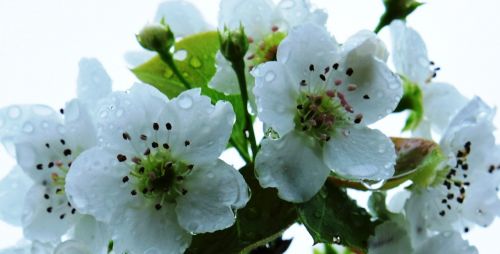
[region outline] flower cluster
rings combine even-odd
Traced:
[[[97,59],[81,59],[77,84],[77,97],[67,102],[58,112],[45,105],[13,105],[0,109],[0,141],[18,163],[0,183],[1,220],[23,228],[24,242],[4,252],[149,254],[154,253],[246,253],[255,250],[275,253],[288,247],[287,242],[277,238],[296,221],[302,223],[317,243],[345,245],[347,253],[478,253],[461,235],[477,225],[487,228],[500,213],[500,203],[497,192],[500,181],[500,149],[493,134],[495,110],[478,97],[468,99],[451,85],[434,81],[439,68],[428,58],[425,44],[419,34],[399,19],[388,23],[392,37],[392,50],[373,32],[364,29],[339,43],[326,27],[326,12],[314,9],[307,0],[283,0],[276,4],[270,1],[221,0],[217,33],[212,31],[195,7],[183,1],[171,0],[160,5],[153,24],[148,25],[137,35],[138,43],[149,52],[127,53],[126,57],[139,81],[124,91],[112,91],[112,81]],[[408,117],[404,129],[406,137],[390,137],[372,125],[387,116],[404,112]],[[420,5],[414,1],[393,6],[386,0],[387,15],[396,10],[407,15]],[[235,150],[246,164],[237,170],[221,157],[224,151]],[[362,190],[370,195],[369,206],[359,206],[347,190]],[[255,139],[254,121],[263,123],[262,140]],[[391,52],[394,68],[387,63]],[[387,194],[394,194],[393,200],[386,200]]]

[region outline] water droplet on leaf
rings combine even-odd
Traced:
[[[201,63],[200,59],[195,56],[193,56],[190,61],[190,65],[195,68],[200,68],[202,64],[202,61]]]

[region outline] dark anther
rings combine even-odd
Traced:
[[[156,142],[152,142],[152,146],[153,148],[157,148],[158,147],[158,143]]]
[[[48,148],[50,148],[50,145],[47,143],[44,145]]]
[[[312,71],[314,71],[314,65],[312,64],[309,65],[309,70]]]
[[[302,104],[298,104],[300,105],[297,105],[297,109],[302,110],[303,109],[303,105]]]
[[[144,153],[145,156],[149,155],[151,151],[149,148],[147,148]]]
[[[61,220],[64,219],[65,215],[64,213],[59,216],[59,217]]]
[[[42,170],[43,169],[43,165],[41,164],[37,164],[36,167],[38,170]]]
[[[445,216],[445,211],[443,210],[439,212],[440,217],[441,216]]]
[[[123,184],[124,183],[128,182],[129,178],[128,176],[124,176],[122,179]]]
[[[191,170],[195,167],[194,166],[193,164],[189,164],[188,166],[187,164],[187,168],[190,170]]]
[[[62,114],[64,114],[64,109],[62,108],[58,111]]]
[[[488,171],[489,173],[493,173],[495,169],[495,166],[494,165],[490,165]]]
[[[63,191],[62,190],[61,188],[57,188],[55,192],[57,194]]]
[[[167,130],[171,130],[172,128],[172,127],[171,123],[166,123],[166,128]]]
[[[147,140],[147,136],[143,134],[141,134],[140,137],[141,140],[146,141]]]
[[[185,179],[184,178],[183,176],[177,176],[176,179],[177,181],[181,181]]]
[[[153,123],[153,128],[154,130],[158,130],[159,128],[159,124],[157,123]]]
[[[72,163],[73,162],[69,162],[67,165],[69,166],[67,167],[71,167]]]
[[[136,190],[133,190],[129,193],[133,196],[135,196],[137,194]]]
[[[72,153],[73,152],[69,149],[65,149],[63,152],[64,155],[67,156],[71,155]]]
[[[132,163],[133,162],[136,164],[140,164],[141,163],[141,159],[137,157],[133,157],[132,159]]]
[[[127,158],[126,156],[122,154],[118,154],[117,157],[118,161],[121,162],[125,161]]]
[[[164,149],[169,149],[169,145],[166,143],[165,143],[162,145]]]
[[[468,170],[468,164],[463,164],[462,167],[463,170]]]
[[[333,64],[332,68],[336,70],[338,69],[339,65],[340,64],[336,63],[334,64]]]
[[[457,197],[457,202],[462,203],[463,203],[464,199],[464,197]]]
[[[369,95],[366,94],[362,97],[365,99],[370,99]]]
[[[123,139],[126,140],[131,140],[131,138],[129,134],[125,132],[125,133],[122,134]]]
[[[442,199],[441,203],[445,204],[446,202],[447,204],[447,199]]]
[[[447,199],[451,199],[450,200],[454,198],[454,194],[450,193],[448,194],[447,195]]]
[[[44,197],[45,199],[49,199],[50,197],[48,194],[44,194]]]
[[[189,146],[191,144],[189,140],[186,140],[184,143],[185,146]]]
[[[64,139],[61,139],[60,141],[62,145],[65,145],[66,143]]]
[[[464,230],[465,233],[468,233],[469,232],[469,228],[467,227],[465,227]]]
[[[144,167],[140,167],[138,171],[140,174],[143,174],[145,170],[145,168]]]
[[[160,210],[162,208],[161,204],[156,204],[155,207],[156,210]]]
[[[52,211],[52,207],[49,207],[45,210],[49,213],[53,212]]]
[[[69,207],[72,207],[71,203],[68,201],[67,204]]]
[[[329,72],[330,68],[329,66],[325,68],[324,71],[325,74]]]
[[[186,189],[182,189],[182,195],[186,195],[188,191]]]
[[[306,86],[307,84],[306,80],[301,80],[300,85],[302,86]]]
[[[458,151],[456,157],[460,157],[459,158],[466,156],[465,155],[462,151]]]
[[[321,80],[326,81],[326,79],[325,75],[321,74],[319,76]]]
[[[76,213],[76,209],[74,208],[71,210],[71,214],[75,214]]]
[[[352,76],[353,73],[353,69],[352,68],[348,68],[346,72],[346,75],[351,76]]]
[[[142,191],[143,194],[147,194],[148,190],[147,188],[144,188]]]

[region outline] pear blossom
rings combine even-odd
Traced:
[[[435,63],[429,60],[426,45],[418,32],[406,25],[403,21],[396,20],[391,23],[390,28],[392,39],[393,52],[392,57],[397,73],[398,73],[413,83],[417,84],[422,89],[423,97],[423,118],[418,127],[414,130],[413,135],[430,138],[433,132],[439,135],[443,133],[452,117],[467,103],[467,99],[453,86],[447,83],[437,82],[433,82],[440,68],[435,66]]]
[[[244,0],[222,0],[220,4],[219,17],[219,29],[222,30],[226,27],[232,30],[238,29],[242,24],[248,37],[249,47],[245,60],[245,64],[247,68],[246,77],[249,92],[253,87],[254,81],[249,71],[258,64],[276,59],[276,52],[278,45],[292,28],[297,25],[307,22],[312,22],[324,26],[328,15],[323,10],[312,10],[309,0],[281,0],[277,5],[269,0],[248,1]],[[232,94],[240,94],[237,77],[229,63],[219,51],[216,56],[216,62],[217,70],[214,76],[209,83],[209,86],[221,92]]]
[[[92,215],[112,228],[114,245],[116,253],[182,253],[190,244],[193,233],[211,232],[229,227],[235,222],[234,210],[243,207],[249,199],[247,186],[242,176],[233,168],[217,158],[225,148],[235,120],[235,115],[230,104],[222,101],[213,106],[208,97],[200,95],[201,89],[194,89],[183,92],[176,98],[170,101],[156,89],[146,85],[136,84],[128,91],[114,93],[99,106],[98,135],[98,145],[82,153],[74,162],[67,178],[66,188],[72,203],[83,213]]]
[[[416,221],[419,227],[440,231],[449,230],[462,230],[467,233],[472,225],[479,225],[485,227],[491,224],[495,217],[500,216],[500,201],[497,195],[497,188],[500,182],[499,172],[500,168],[500,148],[495,143],[493,132],[494,128],[492,121],[495,111],[487,105],[480,99],[476,97],[469,102],[465,107],[461,109],[451,121],[440,142],[440,146],[448,159],[436,179],[436,185],[423,189],[414,190],[408,202],[408,206],[417,207],[425,207],[425,209],[408,209],[409,217]]]
[[[254,90],[258,108],[258,117],[281,137],[277,140],[263,140],[261,151],[257,156],[256,163],[258,177],[262,187],[276,187],[282,199],[302,203],[310,198],[320,189],[331,170],[336,174],[349,179],[378,181],[391,177],[394,172],[395,155],[394,146],[388,137],[379,131],[365,127],[393,111],[402,95],[400,79],[389,70],[385,63],[387,52],[383,44],[372,32],[362,31],[351,37],[341,46],[321,27],[310,23],[294,28],[278,47],[277,60],[265,63],[257,67],[252,73],[257,81]]]
[[[98,61],[94,59],[83,59],[80,63],[80,73],[77,92],[78,97],[68,102],[58,113],[49,107],[42,105],[13,105],[0,110],[0,117],[4,123],[0,129],[0,138],[8,148],[13,148],[18,165],[31,180],[28,181],[17,172],[10,174],[16,182],[10,182],[10,186],[20,188],[29,184],[29,189],[18,192],[1,184],[7,196],[11,195],[25,200],[22,210],[22,223],[24,236],[28,239],[43,242],[57,243],[68,230],[80,220],[81,216],[68,200],[66,196],[64,187],[65,179],[73,161],[81,151],[94,145],[96,141],[96,134],[92,119],[92,106],[96,101],[111,91],[111,81]],[[12,207],[3,207],[2,210],[20,210],[17,206]]]

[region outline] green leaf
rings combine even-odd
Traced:
[[[215,56],[219,48],[219,41],[217,32],[205,32],[186,37],[175,44],[175,52],[185,51],[187,57],[183,60],[174,60],[175,65],[186,80],[194,87],[201,87],[203,94],[210,97],[213,103],[221,100],[228,101],[231,103],[236,114],[236,120],[231,138],[231,145],[236,147],[243,157],[249,158],[247,140],[244,133],[245,122],[244,111],[241,97],[236,95],[225,95],[208,87],[208,83],[215,73]],[[159,56],[156,56],[145,63],[132,69],[132,72],[142,81],[155,87],[170,98],[175,97],[185,90],[185,87],[167,64],[161,60]]]
[[[374,233],[374,229],[377,223],[371,221],[371,217],[365,209],[358,206],[355,201],[350,198],[344,190],[334,185],[333,182],[327,181],[323,188],[309,201],[297,206],[300,220],[302,221],[313,238],[315,242],[341,244],[350,248],[366,251],[368,238]]]
[[[410,113],[406,121],[403,131],[414,130],[420,123],[423,117],[423,110],[424,112],[423,103],[423,97],[422,92],[420,88],[417,84],[413,83],[406,78],[403,77],[403,83],[404,93],[402,98],[394,112],[401,112],[405,110],[410,110]]]
[[[389,24],[394,20],[399,19],[403,20],[420,6],[424,4],[413,0],[384,0],[385,12],[381,17],[377,26],[374,31],[377,33],[384,27]]]
[[[252,166],[247,166],[240,170],[251,190],[252,195],[250,201],[243,209],[238,210],[236,222],[232,227],[221,231],[217,231],[213,233],[201,234],[194,236],[193,241],[190,247],[186,252],[187,254],[204,253],[202,254],[238,253],[242,252],[246,253],[255,248],[273,240],[281,235],[283,231],[297,220],[297,213],[293,205],[278,198],[276,189],[270,188],[266,189],[262,189],[254,175],[254,170]]]

